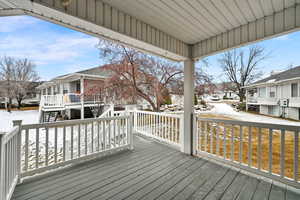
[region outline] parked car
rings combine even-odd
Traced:
[[[220,101],[220,97],[217,95],[213,95],[211,98],[212,101]]]

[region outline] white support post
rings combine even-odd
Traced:
[[[80,79],[80,83],[81,97],[81,119],[84,119],[84,80],[83,75]]]
[[[192,150],[193,124],[194,103],[194,77],[195,65],[195,61],[191,59],[184,61],[184,125],[182,141],[182,152],[186,153],[187,154],[192,154]]]
[[[21,166],[21,144],[22,146],[21,141],[21,132],[22,120],[14,120],[13,123],[14,128],[16,126],[18,126],[19,127],[18,132],[17,151],[17,168],[18,182],[20,182]]]
[[[3,151],[5,150],[4,145],[3,138],[5,133],[4,132],[0,132],[0,200],[5,200],[4,187],[5,184],[4,183],[5,180],[4,175],[5,172],[4,171],[5,152]]]

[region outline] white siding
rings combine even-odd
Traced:
[[[288,108],[287,111],[287,118],[296,119],[294,120],[299,120],[299,108]]]

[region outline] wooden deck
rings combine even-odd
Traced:
[[[190,199],[204,199],[208,200],[217,199],[246,199],[261,200],[265,199],[284,200],[300,199],[300,195],[294,193],[286,189],[243,174],[228,168],[213,163],[203,159],[185,155],[165,145],[136,136],[134,139],[135,148],[133,152],[128,151],[94,161],[92,161],[53,173],[49,176],[25,182],[17,186],[12,199],[17,200],[25,200],[29,199],[33,200],[72,199],[82,199],[86,200],[91,199],[108,199],[112,200],[125,199],[175,199],[179,200]]]

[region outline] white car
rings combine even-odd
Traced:
[[[219,101],[220,99],[220,97],[216,95],[213,95],[211,98],[212,101]]]

